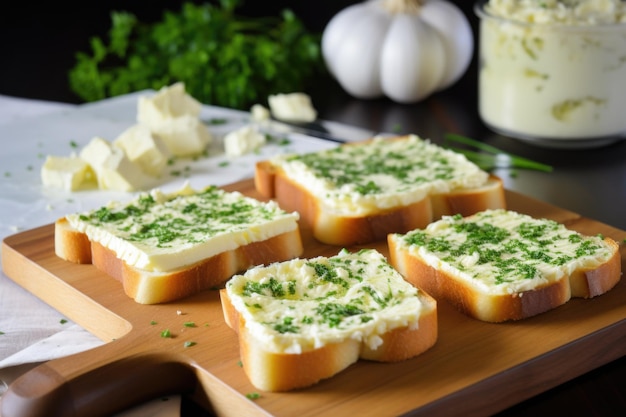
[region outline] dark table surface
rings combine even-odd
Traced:
[[[417,104],[398,104],[384,98],[372,100],[360,100],[350,97],[331,79],[320,80],[309,92],[321,118],[363,127],[377,132],[414,133],[440,144],[445,133],[459,133],[498,147],[502,150],[551,165],[555,169],[550,173],[516,170],[514,176],[508,169],[495,172],[504,180],[506,187],[626,231],[626,140],[595,149],[571,150],[543,148],[491,132],[479,119],[477,111],[476,58],[467,73],[456,85]],[[50,28],[50,22],[43,17],[44,12],[35,13],[29,20],[23,7],[11,22],[11,15],[5,11],[0,28],[0,94],[59,101],[79,102],[67,87],[66,72],[73,63],[71,56],[78,49],[85,49],[86,39],[85,31],[90,22],[81,20],[83,40],[70,33],[54,32],[46,39],[42,31]],[[502,412],[499,416],[552,415],[622,415],[626,408],[626,358],[621,358],[554,388],[546,387],[546,392]],[[350,1],[329,5],[318,18],[322,22]],[[184,406],[190,415],[198,410],[191,403]],[[93,30],[104,30],[106,23],[98,27],[94,21]],[[468,4],[462,4],[465,11],[469,10]],[[79,13],[88,13],[84,7]]]

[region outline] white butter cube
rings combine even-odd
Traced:
[[[254,104],[251,108],[250,112],[252,121],[258,122],[262,122],[270,119],[270,111],[264,106],[260,104]]]
[[[138,124],[132,126],[119,135],[113,144],[123,150],[130,161],[138,165],[146,174],[156,177],[161,175],[171,155],[167,146],[161,138],[153,134],[147,126]]]
[[[171,154],[177,156],[192,156],[200,154],[205,151],[208,145],[212,140],[212,136],[204,124],[198,118],[188,115],[184,115],[161,122],[152,124],[148,126],[151,131],[162,139]]]
[[[99,188],[104,190],[133,191],[145,189],[150,183],[149,177],[145,175],[139,166],[130,161],[122,149],[113,146],[106,140],[99,137],[95,137],[80,151],[80,158],[90,165],[93,170],[96,174]]]
[[[198,117],[201,110],[201,104],[191,96],[186,93],[184,83],[179,82],[169,86],[163,87],[152,97],[143,96],[139,97],[138,106],[138,121],[148,123],[153,120],[158,120],[174,118],[185,115],[189,115]]]
[[[176,156],[192,156],[197,155],[205,151],[207,146],[212,140],[212,136],[208,129],[198,117],[201,109],[201,104],[192,97],[186,94],[183,83],[177,83],[169,87],[163,87],[154,97],[140,97],[138,103],[138,112],[137,119],[139,123],[148,127],[152,133],[158,135],[164,142],[170,153]]]
[[[270,107],[271,113],[276,119],[291,122],[313,122],[317,117],[317,111],[313,108],[310,97],[306,94],[302,93],[291,93],[287,94],[269,95],[268,102]]]
[[[253,151],[264,145],[266,142],[266,136],[250,126],[245,126],[229,133],[224,138],[225,153],[230,156],[239,156]]]
[[[66,157],[52,156],[47,156],[41,170],[41,179],[44,186],[59,188],[69,191],[74,191],[86,188],[92,188],[96,186],[96,179],[95,174],[87,163],[83,160],[75,156]]]

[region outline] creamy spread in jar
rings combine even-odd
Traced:
[[[477,5],[476,12],[481,19],[480,32],[479,107],[481,118],[493,129],[512,136],[529,139],[565,139],[574,140],[618,137],[626,131],[626,119],[623,112],[626,107],[626,4],[618,0],[520,0],[488,0]]]

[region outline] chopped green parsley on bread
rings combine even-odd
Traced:
[[[301,255],[303,250],[298,223],[298,214],[285,212],[274,202],[262,202],[235,192],[227,192],[212,185],[198,192],[187,186],[176,192],[168,194],[155,190],[141,195],[129,202],[112,202],[98,209],[83,213],[74,213],[57,220],[55,227],[55,253],[63,259],[77,263],[92,263],[99,269],[122,282],[126,294],[139,303],[152,304],[176,300],[222,284],[233,275],[255,265],[291,259]]]
[[[335,148],[299,155],[281,155],[257,163],[255,174],[255,186],[263,196],[274,199],[286,210],[299,212],[305,222],[312,228],[315,238],[324,243],[345,246],[384,240],[388,233],[401,233],[421,227],[445,215],[460,213],[466,215],[487,209],[505,207],[504,191],[501,181],[483,171],[463,155],[435,145],[414,135],[391,138],[378,137],[367,141],[342,145]]]
[[[382,254],[371,248],[352,253],[342,249],[336,256],[293,260],[252,268],[243,274],[234,276],[220,292],[225,322],[237,332],[243,369],[254,386],[264,391],[285,391],[309,386],[334,375],[356,362],[359,358],[384,362],[401,361],[415,356],[427,350],[435,344],[437,339],[437,315],[436,302],[429,295],[406,282],[398,272],[392,268]]]
[[[613,288],[621,279],[621,263],[618,244],[610,238],[583,235],[551,220],[535,218],[512,211],[500,209],[483,211],[467,217],[448,216],[423,228],[403,234],[390,234],[388,238],[391,264],[410,282],[430,293],[435,299],[447,301],[469,316],[488,322],[500,322],[527,318],[553,309],[567,302],[572,297],[590,298],[603,294]]]

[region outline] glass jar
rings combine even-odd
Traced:
[[[619,140],[626,132],[626,23],[599,23],[591,19],[573,22],[551,21],[553,17],[547,13],[536,15],[528,12],[509,17],[494,14],[485,0],[475,4],[475,11],[480,19],[478,89],[480,118],[494,131],[517,138],[552,147],[588,147],[599,146]],[[519,1],[514,7],[524,3],[533,3],[540,7],[539,2]]]

